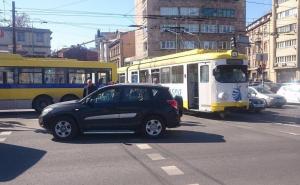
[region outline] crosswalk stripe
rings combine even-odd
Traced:
[[[136,146],[142,150],[151,149],[153,148],[149,145],[147,144],[137,144]]]
[[[167,174],[171,176],[178,175],[183,175],[184,174],[183,171],[182,171],[178,168],[175,166],[163,166],[165,167],[161,167]]]
[[[3,131],[5,132],[0,132],[0,136],[7,136],[11,134],[13,132],[9,131]]]
[[[0,142],[4,142],[6,139],[7,138],[0,138]]]

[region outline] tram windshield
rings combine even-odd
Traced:
[[[216,80],[217,81],[221,83],[243,83],[247,82],[247,66],[245,65],[220,65],[215,68],[213,72],[214,75]]]

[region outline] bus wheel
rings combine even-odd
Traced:
[[[66,95],[61,98],[61,102],[69,101],[74,100],[78,100],[79,98],[75,95],[69,94],[67,95]]]
[[[40,96],[36,98],[35,98],[33,102],[33,108],[39,113],[41,113],[44,108],[53,103],[51,97],[47,96]]]

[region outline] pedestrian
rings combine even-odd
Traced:
[[[83,95],[83,97],[85,97],[90,94],[97,90],[97,87],[93,84],[91,79],[89,79],[87,80],[87,84],[84,88]]]

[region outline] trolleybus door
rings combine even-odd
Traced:
[[[210,111],[211,103],[211,94],[210,77],[210,68],[209,64],[205,63],[201,64],[200,62],[199,67],[199,105],[199,110],[207,112]]]
[[[194,109],[198,110],[199,108],[199,90],[198,86],[199,82],[198,71],[198,64],[188,64],[187,67],[187,77],[188,101],[188,109]]]

